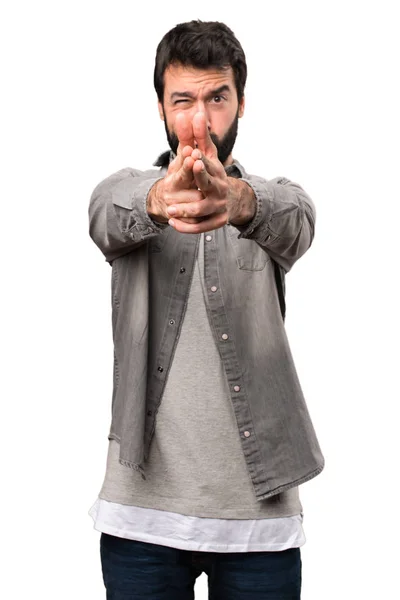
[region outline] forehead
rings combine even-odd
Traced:
[[[235,86],[233,72],[231,67],[221,70],[213,68],[207,69],[199,69],[187,66],[179,65],[169,65],[164,74],[164,93],[166,97],[175,92],[190,91],[188,92],[197,93],[218,88],[224,85],[228,85],[234,92]]]

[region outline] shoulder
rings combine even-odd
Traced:
[[[161,173],[161,169],[149,169],[144,171],[130,167],[125,167],[107,177],[99,182],[94,189],[93,194],[103,193],[108,190],[109,190],[117,185],[127,183],[133,179],[138,179],[145,180],[160,177]]]
[[[242,178],[258,183],[264,183],[286,185],[284,184],[290,183],[290,180],[286,178],[281,176],[270,179],[263,177],[259,175],[253,174],[248,173],[241,163],[235,159],[232,164],[226,170],[228,175],[238,175]]]

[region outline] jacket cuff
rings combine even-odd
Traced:
[[[150,236],[151,237],[156,233],[161,233],[165,228],[169,227],[168,223],[160,223],[153,220],[147,212],[147,199],[151,189],[157,181],[158,181],[164,178],[161,177],[143,181],[135,190],[133,196],[133,200],[132,215],[135,221],[133,227],[143,240]]]
[[[256,211],[254,216],[250,222],[243,225],[234,225],[240,231],[239,238],[250,238],[261,243],[265,244],[270,238],[269,224],[271,220],[273,212],[273,196],[266,181],[255,181],[244,178],[241,180],[249,185],[252,189],[256,199]]]
[[[119,223],[120,230],[131,238],[135,243],[147,240],[149,238],[159,234],[168,226],[168,223],[164,224],[155,222],[149,215],[147,211],[147,200],[149,192],[153,185],[164,177],[156,177],[138,182],[133,176],[122,180],[112,189],[112,201]]]

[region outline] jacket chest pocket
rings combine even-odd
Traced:
[[[238,238],[239,232],[233,225],[227,225],[229,239],[235,255],[237,263],[239,269],[249,271],[260,271],[264,269],[266,264],[270,261],[270,258],[266,251],[259,246],[255,241],[248,239]]]

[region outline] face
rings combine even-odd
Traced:
[[[218,157],[221,163],[225,165],[232,164],[232,150],[236,139],[238,124],[238,119],[242,117],[244,110],[244,98],[238,103],[237,95],[232,68],[222,71],[214,69],[206,70],[197,69],[180,65],[170,65],[164,75],[164,100],[162,105],[159,101],[159,108],[160,116],[164,121],[168,141],[172,150],[176,154],[179,142],[174,130],[174,123],[177,113],[182,112],[191,120],[196,112],[203,112],[206,116],[211,137],[218,150]]]

